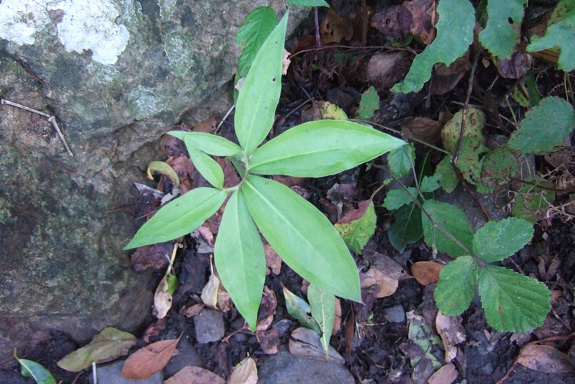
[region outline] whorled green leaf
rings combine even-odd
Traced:
[[[453,316],[463,313],[469,306],[472,300],[475,295],[478,282],[478,263],[470,256],[462,256],[450,262],[441,269],[439,280],[434,291],[434,297],[437,307],[444,315]]]
[[[329,5],[326,1],[322,0],[287,0],[288,3],[291,4],[298,6],[307,7],[321,6],[322,7],[329,7]]]
[[[171,131],[167,133],[186,142],[186,146],[191,145],[209,155],[216,156],[232,156],[242,152],[242,148],[236,144],[223,137],[208,133],[200,132]]]
[[[72,372],[79,372],[91,366],[93,362],[97,363],[111,361],[121,356],[127,355],[130,349],[137,341],[136,337],[130,333],[122,331],[112,327],[108,327],[95,336],[89,344],[74,351],[63,358],[56,364],[63,369]]]
[[[402,146],[391,150],[387,156],[388,167],[389,167],[391,174],[397,178],[403,177],[409,173],[413,167],[415,163],[415,152],[414,147],[412,143],[408,145]]]
[[[278,174],[299,177],[321,177],[338,173],[366,162],[388,151],[406,144],[401,140],[366,126],[343,120],[319,120],[302,124],[290,129],[271,140],[256,150],[250,159],[250,173],[266,175]]]
[[[153,180],[153,173],[159,173],[166,176],[171,180],[175,187],[179,187],[180,183],[179,177],[175,170],[168,164],[164,162],[160,161],[153,161],[149,163],[147,170],[147,177],[151,180]]]
[[[227,192],[212,188],[196,188],[163,206],[154,216],[141,227],[134,237],[124,248],[124,250],[130,249],[161,242],[169,241],[193,232],[220,208],[224,202],[228,194]]]
[[[383,207],[389,210],[395,210],[401,208],[402,206],[412,204],[413,200],[412,196],[417,198],[418,194],[416,187],[408,187],[407,191],[403,188],[393,189],[387,192],[386,196],[384,200]]]
[[[532,238],[534,231],[533,225],[527,221],[519,218],[511,217],[498,221],[489,221],[475,233],[473,240],[473,254],[485,262],[492,262],[499,261],[514,254],[525,246]]]
[[[575,126],[575,114],[570,103],[558,97],[545,97],[538,106],[527,112],[525,118],[521,121],[520,126],[511,136],[508,143],[510,148],[526,153],[542,154],[554,151],[559,146],[563,144],[564,138],[572,132]]]
[[[513,52],[514,48],[517,43],[525,6],[528,0],[488,0],[487,5],[488,20],[485,29],[479,33],[479,40],[495,57],[502,59],[509,58]]]
[[[317,322],[321,330],[321,336],[320,340],[326,354],[326,361],[329,361],[329,344],[335,320],[336,303],[336,299],[334,295],[324,290],[313,284],[308,285],[307,296],[310,304],[312,316]]]
[[[236,104],[235,121],[235,131],[241,146],[250,155],[265,138],[271,129],[275,115],[275,111],[279,98],[281,89],[282,63],[287,22],[288,18],[288,11],[264,42],[255,57],[251,67],[239,93]]]
[[[369,87],[362,95],[359,106],[358,113],[360,119],[369,119],[373,116],[375,111],[379,109],[379,104],[380,100],[376,90],[373,86]]]
[[[575,69],[575,46],[572,41],[575,41],[575,3],[571,0],[561,0],[556,6],[551,17],[544,37],[539,38],[535,35],[532,36],[530,45],[526,48],[527,52],[535,52],[556,47],[560,49],[560,54],[558,62],[558,68],[566,72],[569,72]]]
[[[249,175],[242,186],[247,206],[258,228],[266,239],[286,264],[308,281],[337,296],[355,301],[361,301],[359,275],[355,263],[344,242],[328,219],[310,203],[283,184],[256,176]]]
[[[423,205],[424,210],[431,216],[434,221],[442,227],[470,251],[472,248],[473,234],[471,231],[469,222],[463,211],[451,204],[431,200],[427,200]],[[445,253],[452,257],[458,257],[469,253],[445,234],[439,227],[434,225],[425,214],[422,214],[422,224],[425,241],[428,246],[435,246],[437,251]]]
[[[268,6],[261,6],[256,8],[247,15],[237,32],[236,40],[242,51],[238,61],[238,73],[240,77],[245,77],[257,54],[265,40],[273,30],[277,23],[277,17],[274,10]]]
[[[370,199],[359,203],[358,209],[351,212],[342,218],[339,222],[335,224],[335,227],[346,244],[353,252],[360,254],[364,247],[375,232],[377,219],[373,203]],[[359,218],[356,213],[364,209],[365,209]],[[350,218],[349,222],[346,221]]]
[[[502,332],[528,333],[532,330],[542,325],[550,308],[550,293],[546,286],[534,279],[502,267],[489,265],[479,271],[479,293],[488,324],[496,330]]]
[[[216,188],[221,189],[223,188],[224,180],[224,173],[220,165],[211,157],[194,146],[192,139],[188,137],[184,140],[191,160],[198,171],[210,184]]]
[[[20,363],[21,367],[21,373],[23,377],[30,377],[34,379],[37,384],[55,384],[57,383],[51,372],[42,365],[34,361],[26,359],[21,359],[15,356],[16,360]]]
[[[413,243],[420,239],[423,234],[421,215],[422,214],[421,209],[412,202],[410,205],[403,206],[396,211],[394,215],[394,221],[391,225],[388,231],[388,237],[393,247],[400,252],[404,250],[406,245]]]
[[[285,299],[286,305],[286,309],[290,315],[300,323],[304,327],[315,331],[320,336],[322,332],[317,322],[311,315],[311,308],[307,302],[287,289],[288,288],[283,287],[283,291]]]
[[[423,87],[424,83],[430,79],[433,66],[437,63],[444,63],[448,66],[458,58],[464,55],[470,45],[473,41],[473,30],[475,23],[475,11],[469,0],[441,0],[437,8],[437,12],[439,15],[439,20],[436,25],[437,35],[434,41],[422,52],[416,56],[405,80],[397,84],[392,88],[392,92],[401,93],[417,92]]]
[[[248,323],[254,332],[257,324],[257,316],[262,294],[266,271],[266,263],[263,245],[259,233],[246,205],[243,193],[239,190],[232,194],[225,207],[214,249],[214,257],[216,266],[220,279],[240,313]]]

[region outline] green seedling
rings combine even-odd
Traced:
[[[235,131],[239,145],[216,135],[192,132],[171,132],[172,135],[183,140],[197,169],[212,186],[192,190],[161,208],[137,233],[125,249],[129,249],[174,239],[194,231],[226,203],[214,249],[215,264],[222,283],[251,329],[255,330],[266,270],[264,251],[260,233],[293,270],[325,292],[354,301],[360,301],[360,286],[357,268],[348,248],[335,228],[319,210],[289,188],[263,176],[282,175],[301,177],[321,177],[335,174],[362,164],[406,143],[398,139],[367,126],[343,120],[322,120],[305,123],[290,129],[262,145],[272,126],[281,89],[282,61],[287,21],[287,13],[261,45],[253,60],[236,102]],[[236,187],[224,188],[224,171],[212,156],[228,157],[242,179]]]

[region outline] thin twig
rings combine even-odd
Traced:
[[[228,117],[235,108],[235,103],[226,113],[216,128],[214,132],[214,134],[217,134],[219,130]]]
[[[65,138],[56,121],[55,116],[51,115],[29,107],[2,98],[0,100],[0,104],[8,105],[33,113],[46,117],[51,124],[58,135],[64,146],[69,156],[74,156],[73,153],[67,143]]]
[[[319,17],[318,6],[314,7],[314,15],[315,33],[316,45],[317,47],[321,47],[320,27],[319,24]]]

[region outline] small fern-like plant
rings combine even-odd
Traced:
[[[290,129],[262,145],[272,126],[281,90],[282,62],[287,21],[287,13],[263,43],[254,59],[236,102],[235,131],[239,145],[219,136],[196,132],[171,132],[170,134],[183,140],[197,169],[213,187],[196,188],[161,208],[137,233],[125,249],[129,249],[174,239],[194,231],[218,210],[227,200],[214,249],[215,264],[222,283],[251,329],[255,330],[266,270],[263,244],[260,237],[260,232],[288,266],[303,277],[320,288],[337,296],[355,301],[361,301],[358,271],[353,259],[343,240],[328,219],[310,203],[286,186],[263,176],[272,175],[284,175],[298,177],[321,177],[338,173],[359,165],[405,144],[403,141],[369,127],[348,121],[322,120],[305,123]],[[228,157],[241,177],[241,183],[230,188],[224,188],[224,171],[211,156]]]

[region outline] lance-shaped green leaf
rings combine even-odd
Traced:
[[[151,219],[144,224],[129,243],[124,248],[124,250],[140,247],[146,245],[168,241],[193,232],[220,208],[227,197],[228,193],[224,191],[212,188],[196,188],[163,206]]]
[[[256,8],[247,15],[237,32],[237,42],[242,51],[238,61],[238,73],[240,77],[245,77],[257,54],[265,40],[270,34],[277,24],[277,17],[273,9],[268,6],[261,6]]]
[[[187,146],[191,145],[205,153],[214,156],[232,156],[237,154],[243,150],[236,144],[223,137],[208,133],[198,132],[170,131],[169,134],[180,139],[180,140],[185,141]]]
[[[524,8],[527,0],[488,0],[487,7],[488,18],[486,27],[479,35],[479,39],[483,45],[497,58],[504,59],[510,57],[517,42],[521,23],[523,18]]]
[[[281,88],[282,62],[286,29],[288,17],[287,12],[262,45],[257,54],[239,93],[236,105],[235,120],[235,132],[242,147],[249,155],[263,141],[271,129],[275,115],[275,110],[279,99]]]
[[[283,287],[283,291],[285,299],[286,304],[286,308],[289,314],[298,321],[301,325],[318,333],[318,335],[321,335],[321,330],[317,322],[314,318],[310,316],[311,312],[311,308],[307,302],[287,289],[288,288]]]
[[[361,164],[397,147],[404,145],[404,141],[366,126],[343,120],[320,120],[302,124],[290,129],[271,140],[256,150],[250,159],[250,173],[269,175],[278,174],[300,177],[321,177],[338,173]]]
[[[450,204],[431,200],[427,200],[423,205],[424,209],[439,226],[435,225],[429,219],[427,215],[422,214],[422,224],[425,241],[428,246],[435,246],[438,251],[446,253],[452,257],[457,257],[469,253],[441,230],[440,226],[449,233],[465,247],[470,251],[472,247],[473,234],[470,228],[470,224],[464,212],[458,208]]]
[[[97,363],[110,361],[124,355],[127,355],[130,349],[137,341],[135,336],[127,332],[121,331],[115,328],[108,327],[95,336],[89,344],[69,354],[63,358],[57,363],[59,367],[68,371],[75,372],[79,372],[91,366],[93,362]]]
[[[34,361],[26,359],[20,359],[15,355],[16,360],[20,363],[21,367],[21,373],[23,377],[30,377],[34,379],[37,384],[55,384],[57,383],[51,372],[42,365]]]
[[[440,279],[437,284],[434,293],[434,297],[438,308],[444,315],[451,316],[459,315],[468,308],[475,294],[478,281],[478,263],[470,256],[462,256],[450,262],[441,269],[440,275]]]
[[[476,232],[473,239],[473,254],[486,263],[498,261],[510,256],[524,247],[531,239],[534,232],[533,225],[527,221],[519,218],[512,217],[497,221],[490,221]]]
[[[334,295],[324,290],[313,284],[308,285],[307,295],[311,309],[313,318],[317,321],[321,330],[321,343],[326,354],[326,361],[329,361],[329,344],[335,320],[336,300]]]
[[[501,332],[510,332],[527,333],[543,324],[547,314],[550,310],[550,293],[546,286],[536,280],[499,266],[489,265],[479,271],[479,293],[486,318],[490,326]]]
[[[205,179],[213,186],[219,189],[223,189],[224,179],[224,173],[220,165],[215,160],[205,153],[195,147],[193,143],[193,139],[186,137],[184,141],[186,145],[190,158],[196,168]]]
[[[286,264],[308,281],[337,296],[355,301],[361,301],[359,276],[355,263],[348,249],[336,230],[326,217],[311,204],[286,186],[271,180],[249,175],[242,186],[248,208],[257,226],[266,239]]]
[[[221,281],[240,313],[248,323],[251,330],[255,331],[257,323],[257,316],[262,294],[266,271],[266,264],[263,245],[258,231],[247,208],[242,192],[238,190],[232,194],[226,205],[219,229],[214,251],[215,264]]]
[[[439,15],[439,20],[436,25],[437,35],[434,41],[422,52],[415,57],[409,72],[404,81],[395,85],[392,89],[393,92],[402,93],[417,92],[423,87],[424,83],[430,79],[433,66],[437,63],[443,63],[448,66],[453,63],[456,59],[464,55],[470,45],[473,41],[473,30],[475,23],[475,11],[469,0],[441,0],[437,8],[437,12]]]

